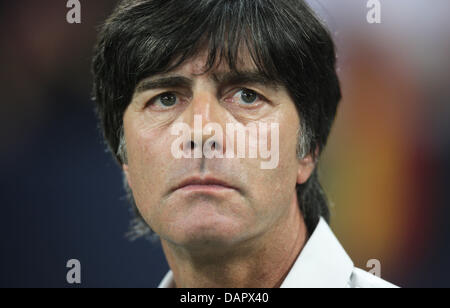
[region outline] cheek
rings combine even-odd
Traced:
[[[279,159],[279,164],[273,169],[282,169],[291,168],[298,163],[296,151],[297,143],[297,130],[299,126],[299,120],[295,108],[284,108],[287,110],[281,110],[268,119],[269,120],[259,127],[259,133],[262,138],[262,142],[263,148],[268,150],[267,151],[266,155],[270,154],[271,156],[278,155]],[[257,144],[261,143],[259,140]]]
[[[132,124],[125,128],[125,132],[127,143],[128,156],[130,164],[138,165],[141,168],[145,166],[147,168],[158,167],[159,160],[162,162],[170,160],[166,153],[170,153],[170,141],[172,138],[167,127],[160,125],[162,126],[149,125],[150,120],[143,115],[134,120],[129,122]]]
[[[299,126],[299,119],[293,105],[292,108],[287,108],[278,118],[279,127],[278,134],[274,135],[272,134],[271,138],[278,138],[278,143],[279,165],[272,171],[274,172],[273,176],[278,177],[275,186],[280,190],[284,189],[277,184],[279,183],[290,190],[295,189],[297,173],[299,166],[296,152],[297,142],[297,129]]]
[[[129,175],[135,197],[138,204],[142,204],[141,200],[147,202],[152,202],[153,198],[159,195],[162,188],[161,185],[165,170],[170,162],[170,151],[166,153],[168,148],[170,149],[170,145],[166,144],[171,141],[160,129],[144,129],[142,130],[126,131],[127,143]]]
[[[130,165],[135,165],[140,168],[146,166],[146,169],[152,167],[157,166],[157,164],[153,163],[156,159],[162,160],[164,150],[168,148],[167,144],[170,140],[170,136],[168,133],[168,123],[163,119],[157,117],[145,111],[134,109],[131,105],[124,116],[125,135],[127,143],[127,151]]]
[[[268,158],[263,158],[260,154],[262,149],[258,149],[258,159],[251,159],[247,160],[248,165],[247,170],[250,174],[252,190],[252,197],[256,202],[265,203],[270,200],[280,204],[289,202],[295,189],[298,166],[298,161],[296,155],[296,128],[295,119],[287,119],[279,117],[267,122],[267,125],[260,126],[258,130],[260,136],[267,137],[265,141],[263,137],[263,149],[271,156]],[[277,164],[275,168],[261,169],[261,163],[270,161],[275,154],[278,160]],[[272,123],[278,126],[277,130],[272,129]],[[258,147],[261,144],[258,140]],[[259,138],[253,136],[250,138]]]

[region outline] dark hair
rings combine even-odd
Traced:
[[[258,70],[268,77],[281,83],[286,87],[298,110],[303,136],[308,141],[301,150],[317,159],[326,143],[341,96],[339,82],[335,68],[336,59],[334,45],[329,32],[303,0],[123,0],[117,7],[101,28],[93,57],[94,97],[103,133],[109,147],[118,162],[123,163],[118,153],[123,123],[123,115],[131,100],[136,85],[143,79],[152,75],[171,71],[187,60],[197,55],[202,48],[208,48],[207,69],[211,69],[216,62],[224,59],[231,70],[235,70],[240,48],[247,48]],[[316,168],[306,183],[297,186],[299,205],[311,235],[321,215],[329,222],[328,202],[319,182]]]

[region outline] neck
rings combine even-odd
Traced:
[[[192,253],[161,239],[162,246],[173,275],[177,287],[188,288],[228,288],[232,287],[253,288],[269,288],[280,287],[305,244],[307,239],[307,230],[295,196],[293,201],[288,211],[272,229],[236,248],[213,256],[203,256],[196,253]]]

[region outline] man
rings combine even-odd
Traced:
[[[392,285],[366,272],[356,269],[328,226],[329,214],[328,205],[317,176],[317,161],[326,143],[341,95],[335,68],[335,51],[330,35],[302,0],[127,0],[120,3],[101,29],[94,56],[93,67],[97,108],[105,138],[121,167],[139,219],[138,233],[152,232],[158,236],[171,269],[159,287],[386,287]],[[245,150],[235,155],[239,140],[244,140]],[[263,167],[268,158],[275,158],[269,166]],[[254,149],[260,150],[256,157],[249,154]],[[230,132],[229,125],[237,129]]]

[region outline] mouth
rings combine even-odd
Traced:
[[[173,189],[172,188],[172,192],[179,190],[182,191],[193,191],[212,192],[227,191],[234,190],[238,190],[237,188],[226,182],[222,180],[216,178],[210,177],[200,178],[202,177],[192,177],[184,180]]]

